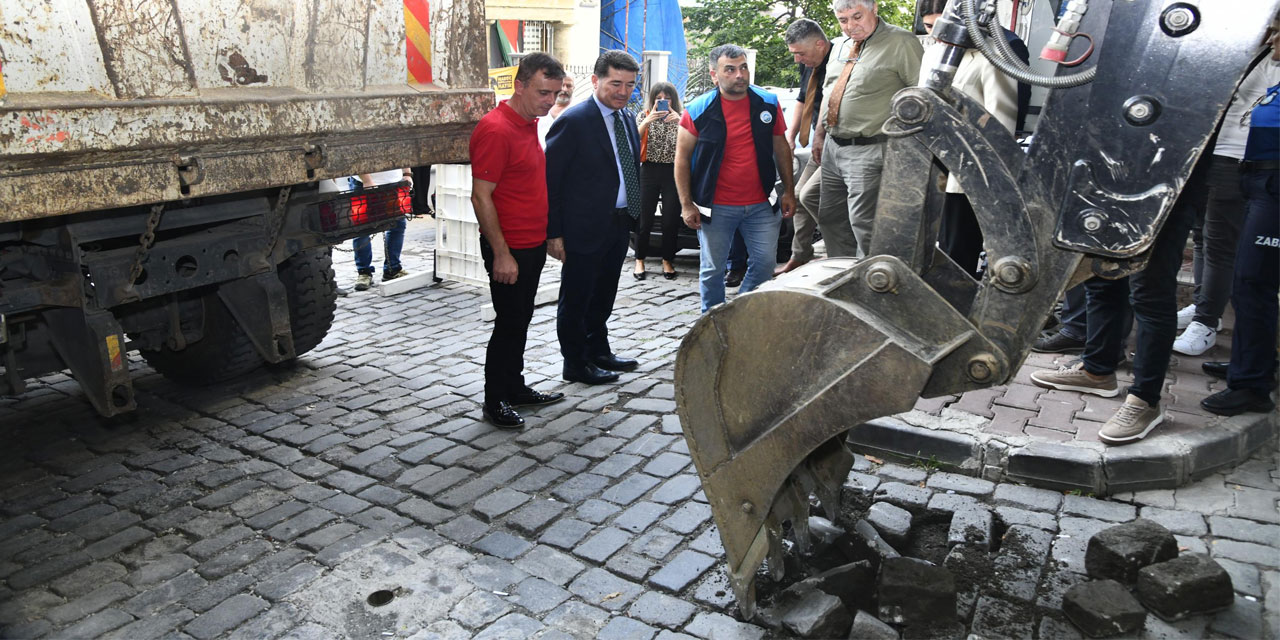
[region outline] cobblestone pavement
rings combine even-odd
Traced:
[[[613,330],[616,351],[641,358],[641,369],[604,388],[561,383],[552,307],[537,310],[527,352],[534,387],[566,391],[569,400],[530,412],[523,432],[499,431],[480,421],[481,368],[488,326],[477,319],[486,292],[450,283],[383,300],[370,292],[343,298],[331,337],[293,368],[265,371],[225,386],[194,390],[173,385],[134,360],[139,410],[131,420],[100,422],[67,375],[48,376],[20,398],[0,400],[0,427],[7,441],[0,475],[0,637],[216,638],[418,637],[423,638],[783,638],[786,633],[737,621],[723,571],[723,554],[675,416],[671,365],[680,337],[697,312],[693,258],[681,256],[679,281],[624,279]],[[995,636],[1077,637],[1055,612],[1065,586],[1081,579],[1084,542],[1091,532],[1139,514],[1169,526],[1186,550],[1209,552],[1231,572],[1238,595],[1234,608],[1217,616],[1169,624],[1149,616],[1146,637],[1275,637],[1280,624],[1280,482],[1273,443],[1241,466],[1174,490],[1141,491],[1103,500],[860,458],[846,490],[940,513],[966,506],[992,510],[1006,526],[1025,526],[1044,542],[1038,564],[1020,574],[1026,589],[974,594],[964,601],[975,632]],[[1036,619],[1013,622],[981,614],[1010,598],[1034,599]],[[409,269],[421,269],[425,254],[410,252]]]

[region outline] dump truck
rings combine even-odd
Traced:
[[[407,213],[407,182],[337,194],[318,192],[317,181],[383,170],[467,161],[469,132],[495,102],[486,74],[483,3],[473,0],[325,0],[286,3],[267,0],[73,0],[9,0],[0,7],[0,394],[21,395],[32,377],[68,369],[98,412],[108,417],[135,409],[128,354],[135,351],[156,371],[180,382],[200,384],[228,380],[267,364],[288,363],[316,346],[331,328],[336,299],[330,250],[335,243],[383,230]]]
[[[932,33],[947,49],[924,85],[901,90],[893,99],[873,240],[865,258],[818,260],[703,315],[681,342],[674,376],[679,417],[725,550],[730,582],[743,616],[753,616],[757,577],[782,578],[786,536],[800,551],[809,547],[807,522],[814,504],[832,517],[853,459],[844,436],[863,422],[911,410],[917,400],[1007,383],[1014,376],[1063,290],[1090,277],[1118,278],[1142,269],[1150,248],[1250,63],[1264,55],[1264,38],[1280,6],[1275,0],[1195,2],[1062,1],[1069,24],[1030,43],[1033,51],[1048,38],[1070,47],[1060,59],[1082,61],[1049,75],[1032,73],[1015,58],[995,20],[996,0],[952,0]],[[950,85],[962,54],[973,47],[1014,78],[1050,89],[1029,147],[1025,152],[994,116]],[[980,282],[936,248],[942,197],[939,164],[959,180],[976,213],[985,240],[988,268]]]

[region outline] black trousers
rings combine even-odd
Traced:
[[[955,193],[946,193],[944,201],[939,230],[938,247],[967,273],[976,277],[978,273],[978,265],[983,246],[983,237],[974,211],[965,194]]]
[[[1136,330],[1135,353],[1132,371],[1135,380],[1128,392],[1154,406],[1159,404],[1177,330],[1176,280],[1189,232],[1197,209],[1203,206],[1206,192],[1206,163],[1201,162],[1193,172],[1155,240],[1146,269],[1128,277],[1115,280],[1094,278],[1084,283],[1087,293],[1087,330],[1086,345],[1082,357],[1085,370],[1096,375],[1108,375],[1114,373],[1123,354],[1122,347],[1126,334],[1126,306],[1131,306]]]
[[[641,184],[642,206],[636,237],[635,258],[641,261],[648,256],[649,238],[654,222],[654,217],[660,197],[662,203],[661,232],[662,237],[661,256],[663,260],[672,261],[677,251],[677,237],[680,227],[683,223],[681,207],[674,177],[674,165],[670,163],[645,163],[641,165],[640,176]]]
[[[547,254],[545,243],[533,248],[509,250],[518,266],[518,275],[515,284],[501,284],[492,279],[494,252],[491,245],[481,236],[480,246],[485,268],[490,275],[490,293],[495,312],[493,331],[487,347],[485,366],[485,404],[491,406],[510,399],[513,395],[526,389],[523,372],[527,333],[535,308],[535,296]]]
[[[578,253],[566,246],[566,258],[562,267],[557,314],[557,331],[562,354],[567,365],[580,366],[595,358],[613,354],[608,339],[607,321],[613,310],[622,265],[626,255],[632,220],[628,216],[602,212],[601,215],[613,215],[610,236],[601,249],[591,253]]]
[[[1231,388],[1248,388],[1268,393],[1272,387],[1276,369],[1277,327],[1277,294],[1280,289],[1280,178],[1272,171],[1244,173],[1242,180],[1242,190],[1247,200],[1247,211],[1237,247],[1234,280],[1231,299],[1236,315],[1232,344],[1231,360],[1228,370],[1228,383]]]

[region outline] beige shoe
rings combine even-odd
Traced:
[[[1033,383],[1040,387],[1068,391],[1074,391],[1108,397],[1115,397],[1120,393],[1114,373],[1106,376],[1095,376],[1084,369],[1083,362],[1078,362],[1073,365],[1062,367],[1056,371],[1039,371],[1032,373],[1030,377]]]
[[[357,291],[366,291],[372,286],[373,280],[372,274],[364,273],[359,273],[354,288]]]
[[[1164,416],[1159,406],[1152,406],[1140,398],[1129,393],[1124,403],[1104,425],[1099,434],[1100,439],[1106,444],[1122,444],[1136,441],[1145,437],[1157,426],[1163,422]]]

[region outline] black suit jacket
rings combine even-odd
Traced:
[[[569,108],[555,120],[547,135],[546,164],[549,208],[547,238],[563,237],[566,251],[577,253],[594,253],[612,240],[613,218],[620,181],[612,144],[605,127],[604,119],[593,97]],[[632,162],[639,176],[639,136],[634,115],[625,109],[620,112],[627,131],[631,154],[622,160]],[[609,132],[614,124],[609,122]]]

